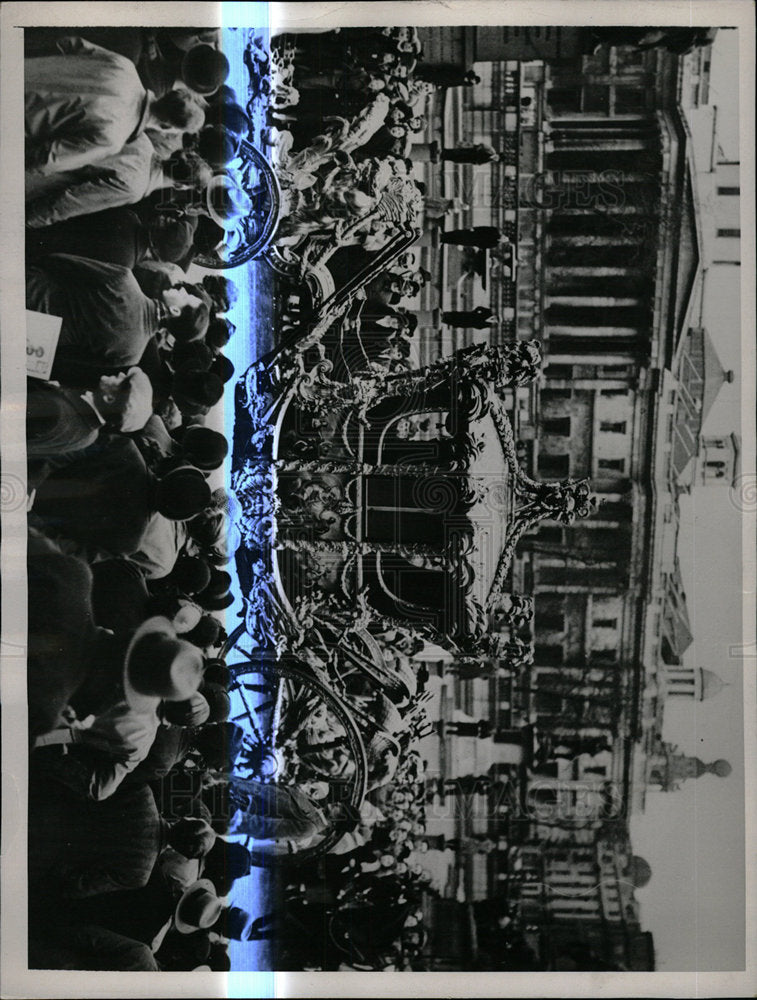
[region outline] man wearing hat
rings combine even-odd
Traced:
[[[246,941],[250,940],[253,918],[248,912],[237,906],[224,907],[212,930],[226,940]]]
[[[442,161],[463,164],[482,164],[498,162],[502,155],[488,144],[477,143],[473,145],[442,149],[441,156]]]
[[[51,536],[61,536],[79,543],[88,557],[99,550],[115,555],[127,554],[136,550],[155,504],[155,486],[142,458],[133,441],[119,435],[108,435],[101,432],[94,444],[85,449],[57,457],[45,455],[45,462],[36,464],[30,482],[36,489],[31,515]]]
[[[200,557],[182,553],[178,557],[170,574],[161,578],[154,579],[149,588],[151,593],[158,596],[190,597],[202,591],[210,583],[211,572],[206,562]]]
[[[129,268],[70,254],[55,253],[27,266],[26,283],[27,309],[63,317],[53,368],[53,378],[90,382],[95,372],[138,364],[151,339],[159,330],[164,329],[177,340],[187,341],[204,337],[209,321],[209,296],[199,287],[190,293],[185,287],[169,288],[153,299],[144,294]]]
[[[218,376],[207,371],[190,370],[177,371],[172,382],[171,395],[182,414],[188,419],[205,417],[212,407],[218,403],[223,394],[223,383]]]
[[[341,803],[334,815],[327,817],[328,805],[324,802],[323,808],[314,804],[329,792],[324,782],[314,782],[291,786],[265,783],[218,772],[211,780],[227,787],[232,813],[228,831],[233,834],[248,834],[261,841],[289,842],[294,845],[302,845],[328,830],[333,822],[346,830],[356,825],[356,819],[350,807]]]
[[[171,573],[180,554],[184,549],[188,536],[185,521],[169,518],[157,511],[152,514],[142,535],[136,550],[129,554],[129,561],[135,564],[147,580],[164,578]]]
[[[208,703],[209,708],[208,723],[215,723],[227,721],[231,712],[231,703],[229,693],[225,688],[218,684],[204,682],[202,688],[202,692]]]
[[[204,872],[205,858],[189,858],[172,846],[167,846],[160,856],[153,874],[153,880],[168,889],[174,901],[179,896],[190,886],[194,884]]]
[[[241,537],[233,515],[221,509],[211,508],[205,510],[188,524],[188,532],[197,550],[204,555],[213,566],[219,567],[228,563],[241,543]]]
[[[156,489],[155,504],[157,508],[151,515],[137,547],[129,557],[140,569],[147,580],[156,580],[168,577],[173,571],[179,557],[185,550],[189,536],[186,522],[198,515],[207,507],[210,495],[210,489],[204,476],[199,470],[187,465],[181,465],[165,471]],[[152,457],[156,465],[164,465],[158,454]]]
[[[233,767],[242,750],[245,733],[242,727],[233,722],[228,721],[204,726],[192,731],[190,738],[190,750],[199,754],[207,770],[219,771]],[[213,815],[227,819],[229,815],[228,802],[218,801],[223,797],[210,794],[216,790],[216,786],[205,783],[202,792],[203,799]],[[222,793],[226,790],[225,785],[221,784],[218,788]]]
[[[503,239],[503,234],[494,226],[475,226],[469,229],[456,229],[443,231],[440,237],[441,242],[448,245],[467,246],[476,247],[480,249],[491,249],[497,246]]]
[[[204,472],[209,472],[219,468],[228,454],[228,442],[224,435],[207,427],[197,425],[188,427],[181,439],[181,447],[182,453],[187,462]]]
[[[445,88],[449,87],[470,86],[480,82],[480,78],[475,73],[473,69],[466,70],[457,64],[449,63],[429,63],[421,62],[416,68],[414,74],[416,79],[428,82],[437,87]]]
[[[216,92],[228,77],[230,66],[228,60],[220,50],[213,45],[204,43],[196,44],[185,50],[177,47],[164,34],[157,43],[158,35],[152,49],[147,49],[138,63],[137,67],[141,80],[148,89],[158,95],[165,94],[176,86],[185,86],[195,93],[206,97]]]
[[[185,890],[176,906],[173,923],[177,933],[184,935],[193,935],[200,931],[209,931],[226,939],[244,941],[249,939],[253,921],[251,915],[238,906],[224,906],[219,898],[213,882],[206,878],[201,878]]]
[[[214,950],[216,946],[212,944],[209,931],[199,930],[193,934],[185,935],[178,932],[172,922],[156,951],[155,956],[162,969],[166,971],[197,971],[201,969],[208,971],[213,970]]]
[[[59,239],[57,247],[52,247],[51,252],[58,250],[95,257],[82,242],[80,234],[86,235],[91,228],[85,218],[91,214],[133,205],[157,191],[186,187],[179,168],[179,151],[165,159],[159,156],[147,133],[143,133],[119,150],[85,169],[61,171],[36,181],[28,178],[26,189],[26,225],[39,231],[66,222],[70,224],[59,232],[71,240],[68,246]],[[202,191],[212,175],[211,168],[192,155],[192,186]],[[112,259],[113,249],[109,246],[107,259]]]
[[[92,572],[82,560],[64,553],[40,532],[30,528],[27,546],[28,617],[27,692],[30,737],[34,739],[54,728],[62,711],[88,674],[87,652],[97,631],[92,611]]]
[[[442,313],[442,322],[453,327],[475,329],[485,329],[497,323],[498,319],[490,308],[478,305],[475,309],[446,311]]]
[[[161,701],[182,702],[192,698],[200,684],[203,664],[201,653],[191,644],[178,638],[168,620],[155,617],[148,620],[135,632],[126,650],[122,682],[124,696],[94,718],[86,728],[63,728],[37,740],[37,747],[70,748],[72,752],[57,760],[59,778],[78,793],[98,802],[112,796],[125,777],[148,755],[160,724],[158,709]]]
[[[233,362],[222,353],[218,353],[214,359],[209,370],[211,374],[216,375],[225,384],[229,382],[234,375],[235,371]]]
[[[186,272],[175,262],[151,259],[146,259],[141,261],[132,269],[135,277],[143,292],[152,298],[156,298],[167,288],[173,287],[187,281]]]
[[[221,170],[238,157],[242,138],[240,134],[222,124],[206,125],[200,132],[197,142],[197,153],[215,170]]]
[[[193,934],[200,930],[210,930],[223,912],[223,903],[218,897],[214,884],[209,880],[204,878],[197,880],[184,891],[176,906],[173,919],[175,929],[179,934],[188,935]]]
[[[204,859],[202,870],[204,877],[212,882],[219,896],[228,896],[232,889],[234,883],[237,879],[244,878],[250,874],[252,863],[250,852],[241,844],[227,841],[219,837]]]
[[[216,354],[224,348],[230,340],[236,328],[229,320],[222,316],[216,316],[208,326],[208,331],[205,335],[205,342],[212,351]],[[224,383],[228,380],[224,378]]]
[[[230,686],[233,680],[233,673],[223,659],[210,659],[206,661],[206,667],[204,675],[204,684],[213,683],[225,688]]]
[[[160,479],[157,487],[155,507],[167,518],[183,521],[192,519],[206,508],[210,502],[211,492],[207,481],[200,470],[187,463],[183,463],[169,471]]]
[[[205,685],[202,692],[198,692],[185,702],[164,703],[161,710],[163,725],[158,730],[147,757],[123,781],[127,783],[152,783],[160,781],[202,743],[203,735],[215,730],[220,732],[220,727],[213,725],[223,720],[224,709],[229,707],[228,694],[224,691],[225,699],[215,699],[210,689],[214,685]],[[198,806],[197,814],[213,818],[209,809],[206,814],[201,802],[194,804]],[[174,801],[166,811],[170,813],[179,807]],[[226,761],[214,759],[210,764],[223,766]],[[234,752],[232,748],[226,756],[230,762]],[[217,756],[224,757],[222,746]],[[192,798],[194,793],[190,790],[187,795]]]
[[[214,355],[213,350],[207,342],[207,334],[203,340],[192,341],[185,343],[174,343],[168,357],[168,365],[175,373],[184,370],[209,371]],[[181,434],[181,427],[177,431]]]
[[[202,285],[211,297],[213,304],[213,308],[216,313],[226,313],[230,311],[237,301],[239,293],[236,284],[230,279],[218,274],[211,274],[203,276]]]
[[[206,205],[209,216],[221,229],[235,228],[240,217],[246,217],[251,213],[253,206],[252,199],[242,186],[236,173],[229,170],[225,170],[214,175],[206,189]]]
[[[141,430],[133,434],[132,437],[144,458],[149,468],[155,471],[161,466],[164,459],[179,455],[179,446],[168,430],[163,419],[154,412]]]
[[[211,571],[211,578],[207,587],[196,596],[197,601],[206,611],[221,611],[233,604],[233,596],[230,592],[231,584],[231,575],[227,572],[213,567]]]
[[[25,60],[25,126],[27,171],[32,175],[77,169],[99,161],[118,151],[149,127],[197,131],[205,117],[197,99],[187,92],[170,92],[159,98],[143,87],[133,63],[123,56],[74,36],[58,40],[56,54]]]
[[[210,488],[199,470],[184,467],[171,471],[159,480],[150,473],[134,442],[119,435],[100,435],[93,446],[71,455],[64,466],[53,471],[49,459],[36,478],[33,514],[51,535],[60,535],[79,543],[90,557],[103,553],[117,556],[138,553],[155,511],[172,520],[187,520],[204,509],[210,498]]]
[[[225,639],[226,634],[219,620],[211,614],[202,614],[196,625],[185,634],[186,639],[204,650],[218,648]]]
[[[27,455],[32,456],[58,455],[63,452],[80,450],[93,443],[103,427],[124,433],[136,432],[144,427],[152,413],[152,388],[148,378],[138,367],[114,376],[102,376],[94,389],[83,392],[36,380],[28,380],[27,403]]]
[[[187,858],[200,858],[209,851],[215,839],[214,830],[203,820],[188,816],[170,824],[160,817],[152,791],[146,785],[122,785],[109,798],[99,802],[80,798],[58,780],[59,775],[50,757],[33,753],[30,760],[29,803],[29,871],[30,899],[42,902],[51,898],[77,899],[146,886],[164,846],[172,846]]]

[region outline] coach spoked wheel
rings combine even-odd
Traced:
[[[281,196],[279,184],[274,171],[264,155],[247,140],[243,138],[237,157],[213,178],[209,187],[226,188],[222,200],[226,200],[229,213],[228,218],[217,215],[210,204],[208,209],[213,220],[223,231],[223,235],[216,246],[195,254],[193,262],[209,269],[231,269],[256,258],[269,246],[278,224],[281,211]]]
[[[245,732],[242,746],[227,778],[232,811],[238,816],[229,833],[234,836],[246,836],[245,843],[256,865],[298,864],[327,852],[357,821],[368,782],[368,766],[361,734],[348,707],[326,686],[293,659],[277,662],[256,656],[242,624],[228,639],[222,652],[232,676],[228,689],[233,707],[230,719]]]

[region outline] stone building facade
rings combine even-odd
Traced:
[[[542,479],[589,478],[603,503],[591,517],[569,527],[547,522],[523,539],[512,572],[512,590],[534,596],[534,665],[515,679],[506,672],[483,681],[454,679],[455,707],[494,723],[492,772],[510,779],[507,803],[491,803],[488,833],[514,847],[476,858],[477,882],[495,896],[506,891],[524,902],[532,890],[514,872],[539,871],[539,885],[594,876],[604,863],[623,873],[620,848],[603,845],[608,823],[623,827],[643,785],[650,689],[645,667],[652,630],[659,656],[675,667],[691,638],[675,550],[677,516],[669,466],[681,351],[696,324],[693,307],[705,254],[690,131],[682,108],[690,88],[679,57],[663,49],[606,44],[587,55],[584,44],[542,57],[499,44],[487,51],[472,29],[460,30],[458,58],[481,76],[481,84],[436,95],[427,135],[442,147],[486,142],[501,152],[500,162],[476,167],[426,162],[418,171],[433,198],[456,200],[444,220],[424,236],[421,261],[438,279],[418,300],[420,361],[426,363],[466,343],[538,338],[545,358],[544,376],[536,389],[513,392],[509,401],[521,460],[530,473]],[[594,954],[635,969],[654,968],[652,941],[642,933],[630,900],[620,903],[619,920],[610,919],[607,901],[592,897],[586,913],[561,912],[537,893],[532,912],[552,968],[560,967],[558,941],[573,941],[576,924],[594,929],[581,940]],[[477,254],[441,243],[442,229],[496,226],[509,239],[509,248]],[[442,311],[480,306],[491,307],[498,321],[486,331],[451,329],[440,323]],[[735,255],[736,224],[723,223],[717,236],[719,261]],[[738,189],[738,172],[718,181],[718,197],[731,213]],[[706,94],[707,47],[698,53],[697,95]],[[664,683],[653,697],[659,714],[667,693]],[[660,585],[650,599],[649,580]]]

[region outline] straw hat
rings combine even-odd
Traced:
[[[203,677],[203,658],[201,652],[189,642],[178,638],[174,627],[167,618],[157,616],[146,620],[134,633],[127,648],[124,665],[123,683],[126,701],[135,708],[143,710],[157,707],[160,701],[183,701],[189,699],[197,690]]]
[[[146,373],[138,367],[133,367],[128,370],[124,383],[125,399],[121,415],[120,427],[121,433],[128,433],[142,430],[153,412],[153,396],[152,385]]]
[[[198,930],[207,929],[216,923],[223,910],[223,905],[216,893],[215,887],[209,879],[201,879],[189,886],[183,894],[177,904],[174,916],[174,923],[177,931],[182,934],[192,934]]]
[[[251,214],[253,207],[252,200],[233,174],[226,172],[221,172],[213,176],[206,190],[206,203],[211,219],[225,230],[235,228],[240,217]]]

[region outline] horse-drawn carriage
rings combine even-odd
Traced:
[[[315,230],[279,246],[274,223],[264,257],[280,278],[309,299],[307,321],[295,323],[270,353],[251,366],[237,384],[232,483],[242,511],[239,525],[244,541],[235,558],[244,599],[243,622],[232,633],[222,653],[231,672],[231,693],[245,738],[227,783],[241,790],[237,830],[249,833],[254,858],[261,864],[301,861],[325,853],[361,822],[360,809],[366,795],[391,781],[403,753],[425,725],[422,696],[410,658],[429,642],[468,662],[487,660],[516,667],[529,651],[515,633],[524,609],[508,595],[507,574],[518,537],[541,517],[569,517],[586,512],[587,484],[542,484],[529,479],[519,468],[504,395],[537,375],[541,358],[537,346],[527,341],[500,348],[473,347],[419,372],[399,366],[335,364],[347,341],[360,336],[359,293],[418,237],[416,205],[404,205],[390,183],[368,212],[330,233]],[[370,252],[352,237],[377,221],[391,237]],[[276,810],[268,825],[250,812]],[[492,441],[499,450],[495,468],[490,466]]]

